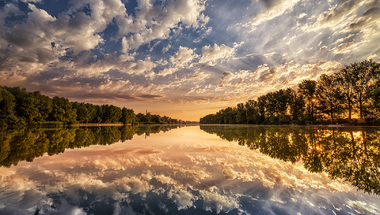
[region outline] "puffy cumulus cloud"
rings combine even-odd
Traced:
[[[207,23],[209,19],[202,13],[205,9],[205,0],[166,1],[161,4],[154,4],[148,0],[137,0],[138,5],[136,13],[136,17],[126,15],[117,17],[117,22],[120,28],[119,35],[127,35],[131,33],[134,34],[123,38],[123,51],[131,49],[136,49],[141,45],[146,44],[155,39],[163,39],[168,38],[172,30],[173,29],[178,27],[178,23],[182,23],[188,27],[198,28],[200,23]]]
[[[301,0],[259,0],[262,6],[262,11],[252,15],[251,25],[254,30],[258,25],[259,25],[265,22],[273,19],[282,15],[286,12],[292,10],[295,6]]]
[[[172,56],[170,58],[171,63],[176,66],[180,68],[184,68],[186,66],[196,58],[198,58],[198,55],[195,54],[193,49],[185,47],[180,46],[178,52],[177,52]],[[191,66],[192,65],[188,66],[191,67]]]
[[[236,197],[232,197],[215,192],[211,192],[206,190],[201,190],[200,193],[204,200],[203,202],[203,206],[202,206],[206,211],[213,212],[214,209],[218,215],[221,212],[227,213],[232,210],[235,209],[240,208],[239,205],[238,201]]]
[[[171,63],[168,68],[166,68],[162,70],[157,74],[160,76],[165,76],[170,75],[184,68],[189,68],[193,67],[192,61],[198,58],[198,55],[193,52],[197,49],[193,49],[185,47],[180,46],[178,51],[172,56],[170,57],[170,61]]]
[[[174,190],[170,190],[170,191],[168,194],[168,198],[171,198],[177,206],[178,210],[184,210],[190,208],[194,206],[194,202],[197,198],[192,194],[189,192],[185,190],[180,190],[182,189],[176,191],[175,193]]]
[[[30,49],[43,46],[50,47],[52,42],[56,43],[54,47],[63,49],[70,48],[76,53],[94,48],[105,40],[98,34],[105,30],[105,29],[115,16],[123,14],[125,10],[124,5],[119,1],[114,0],[110,1],[92,0],[83,1],[75,1],[72,8],[65,12],[60,13],[57,18],[53,17],[44,10],[38,8],[33,4],[28,4],[29,9],[32,11],[28,13],[28,17],[25,22],[18,24],[13,28],[6,28],[5,39],[10,43],[25,49]],[[84,12],[75,12],[83,7],[87,4],[89,4],[91,8],[91,15],[86,15]]]
[[[242,43],[234,43],[233,47],[225,46],[227,45],[222,44],[219,46],[215,43],[213,47],[210,45],[202,47],[202,56],[199,61],[199,63],[205,63],[211,65],[215,65],[218,60],[222,61],[226,59],[230,59],[234,57],[237,49],[241,46],[242,46],[244,42],[240,42]]]
[[[201,13],[205,10],[205,1],[190,0],[184,1],[170,1],[160,4],[153,5],[150,1],[140,0],[136,12],[136,16],[129,16],[123,2],[119,0],[82,0],[73,2],[70,8],[54,17],[44,10],[31,3],[27,4],[30,10],[27,14],[27,18],[22,22],[17,22],[12,28],[5,24],[5,18],[21,12],[15,4],[7,4],[1,8],[0,22],[3,30],[0,35],[1,63],[2,72],[10,76],[16,74],[22,76],[26,76],[48,70],[52,67],[59,68],[64,68],[71,71],[76,71],[80,74],[94,75],[112,70],[118,70],[125,73],[135,75],[143,75],[148,79],[152,79],[155,75],[152,70],[156,65],[148,60],[133,60],[136,53],[128,54],[129,49],[134,49],[155,39],[162,39],[167,37],[173,28],[178,28],[178,23],[195,28],[208,22],[208,17]],[[121,51],[126,54],[118,56],[114,53],[107,53],[104,57],[94,56],[99,59],[94,62],[86,53],[79,55],[79,53],[97,48],[104,42],[104,31],[114,20],[119,26],[119,37],[121,37]],[[174,58],[179,69],[185,66],[185,50],[181,49]],[[88,6],[91,10],[88,15],[81,10]],[[68,57],[72,57],[74,61],[64,61]],[[151,48],[156,47],[161,41],[157,41]],[[131,34],[130,36],[122,36]]]
[[[2,73],[9,77],[17,75],[25,77],[45,71],[55,67],[58,71],[60,67],[65,67],[70,70],[80,69],[72,62],[64,62],[64,58],[68,56],[73,57],[80,52],[92,49],[105,41],[100,34],[112,20],[116,16],[125,13],[124,4],[119,1],[113,0],[108,1],[94,0],[86,1],[74,1],[71,7],[54,17],[44,10],[31,3],[28,3],[29,10],[24,14],[13,4],[8,4],[2,8],[3,13],[0,18],[2,25],[2,32],[0,35],[1,62],[0,64]],[[5,25],[5,18],[19,13],[26,16],[25,20]],[[91,15],[80,12],[87,4],[91,9]],[[106,69],[114,66],[108,64],[108,66],[102,66]],[[94,74],[88,65],[89,74]],[[96,66],[103,65],[108,63],[98,63]],[[99,71],[93,64],[94,71]],[[109,57],[106,57],[106,61],[109,61]],[[85,52],[84,56],[88,55]]]
[[[230,72],[225,72],[221,75],[223,76],[220,78],[219,86],[222,87],[223,87],[223,84],[227,83],[235,76]]]

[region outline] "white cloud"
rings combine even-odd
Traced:
[[[167,68],[164,69],[159,72],[158,75],[163,76],[171,75],[172,74],[184,68],[190,68],[193,66],[192,61],[198,58],[198,55],[194,53],[194,50],[190,48],[180,46],[178,51],[172,56],[170,58],[171,65]]]
[[[171,46],[169,43],[167,46],[162,49],[162,52],[163,54],[167,52],[171,47]]]
[[[172,29],[176,28],[178,23],[181,22],[188,27],[199,28],[199,22],[208,22],[208,18],[202,13],[205,9],[205,0],[168,1],[163,4],[154,5],[148,0],[138,0],[138,8],[135,20],[133,17],[125,15],[116,18],[120,28],[119,35],[126,35],[130,33],[134,34],[126,38],[126,42],[128,49],[137,49],[140,45],[146,44],[155,39],[164,39],[168,37]]]
[[[199,59],[199,63],[207,63],[211,65],[215,65],[218,60],[222,60],[229,59],[233,58],[238,47],[239,47],[244,43],[237,44],[236,42],[233,47],[225,46],[227,45],[222,44],[219,46],[215,43],[213,47],[209,45],[207,46],[202,47],[202,56],[200,60]]]
[[[302,13],[297,17],[300,19],[304,18],[304,17],[308,15],[306,13]]]
[[[259,25],[265,22],[273,19],[282,15],[287,11],[293,9],[294,7],[301,0],[260,0],[261,4],[262,4],[262,8],[265,8],[265,10],[258,13],[252,15],[251,25],[254,30],[258,25]]]

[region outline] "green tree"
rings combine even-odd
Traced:
[[[0,116],[4,116],[14,115],[14,108],[16,104],[16,99],[13,95],[12,93],[11,93],[7,90],[0,87]]]
[[[48,118],[52,110],[52,101],[48,96],[42,95],[41,95],[39,91],[36,91],[32,93],[36,101],[35,105],[39,112],[39,114],[36,118],[37,121],[46,121]]]
[[[68,122],[76,119],[76,112],[77,111],[73,110],[72,105],[69,101],[69,100],[62,97],[57,97],[57,96],[52,99],[52,110],[49,116],[49,119],[52,121]]]
[[[33,93],[28,93],[25,88],[21,89],[19,88],[21,87],[14,87],[12,88],[8,88],[7,90],[13,94],[16,99],[16,104],[15,108],[16,114],[17,116],[22,118],[26,120],[24,121],[30,122],[34,121],[34,119],[42,117],[37,107],[37,99],[35,98]]]
[[[122,116],[120,121],[124,124],[130,124],[134,122],[136,115],[135,115],[133,110],[132,109],[128,109],[124,107],[122,109]]]
[[[112,105],[102,105],[102,108],[104,112],[102,122],[107,123],[115,123],[119,122],[120,119],[122,115],[122,112],[120,108]]]

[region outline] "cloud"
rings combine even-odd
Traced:
[[[168,52],[168,51],[171,47],[171,46],[169,43],[167,46],[162,49],[162,53],[164,54],[164,53]]]
[[[337,4],[329,9],[328,11],[323,12],[318,16],[317,21],[307,30],[312,31],[314,31],[323,28],[331,28],[335,29],[337,28],[341,28],[341,26],[345,26],[352,21],[352,17],[356,17],[352,14],[355,12],[363,5],[365,1],[361,0],[347,0],[349,1],[345,1],[341,4]],[[354,16],[348,17],[351,15],[353,15]]]
[[[208,18],[202,13],[205,9],[205,1],[201,0],[168,1],[163,4],[159,4],[153,5],[149,0],[138,0],[138,5],[136,14],[136,18],[126,15],[117,17],[117,22],[120,28],[119,35],[127,35],[131,33],[134,34],[123,38],[123,51],[136,49],[142,45],[146,44],[155,39],[167,39],[172,30],[179,27],[176,25],[181,22],[188,27],[198,28],[201,21],[203,23],[208,22]]]
[[[183,68],[186,66],[195,59],[199,56],[195,54],[193,49],[185,47],[180,46],[178,52],[176,52],[172,57],[171,55],[170,60],[172,64],[181,68]]]
[[[227,45],[222,44],[219,46],[215,43],[213,47],[210,45],[202,47],[202,56],[199,61],[199,63],[206,63],[210,65],[215,65],[218,60],[222,60],[229,59],[235,56],[235,53],[238,47],[240,47],[243,43],[238,44],[236,42],[233,47],[225,46]]]
[[[224,72],[222,75],[221,79],[220,77],[219,87],[223,87],[223,84],[227,83],[232,79],[234,75],[230,72]]]
[[[251,23],[252,28],[254,29],[259,25],[265,22],[273,19],[282,15],[287,11],[293,9],[294,7],[301,0],[260,0],[262,7],[263,8],[261,12],[251,15],[252,18]]]
[[[182,69],[186,68],[190,68],[193,66],[192,61],[198,58],[198,55],[193,52],[197,49],[193,49],[185,47],[180,46],[178,50],[174,55],[170,57],[170,61],[171,63],[169,67],[159,71],[158,75],[161,76],[165,76],[170,75]]]
[[[193,42],[196,43],[198,43],[202,41],[206,36],[210,34],[213,28],[211,26],[207,28],[207,29],[202,35],[195,39],[194,40]]]
[[[362,30],[362,28],[371,26],[372,25],[378,25],[379,27],[379,24],[377,24],[377,20],[380,19],[380,2],[379,5],[376,7],[372,7],[363,13],[363,15],[355,19],[349,26],[349,30],[352,31]]]

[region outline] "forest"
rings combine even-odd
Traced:
[[[257,100],[250,100],[245,103],[240,103],[235,107],[229,107],[221,110],[214,114],[210,114],[205,116],[200,119],[200,124],[298,124],[302,125],[309,124],[323,124],[336,123],[360,125],[380,125],[380,64],[370,60],[366,60],[361,62],[348,65],[343,68],[338,72],[331,75],[323,74],[316,80],[307,79],[300,82],[297,89],[288,88],[268,93],[257,98]]]
[[[182,123],[182,120],[173,119],[167,116],[154,115],[149,112],[145,114],[140,113],[136,115],[132,109],[122,108],[112,105],[105,104],[103,105],[96,105],[89,103],[71,102],[65,98],[56,96],[52,98],[42,94],[38,91],[32,92],[27,92],[25,88],[15,87],[0,86],[0,127],[11,126],[20,126],[29,125],[35,123],[61,123],[66,124],[89,123],[114,123],[133,124],[140,123],[165,124]]]

